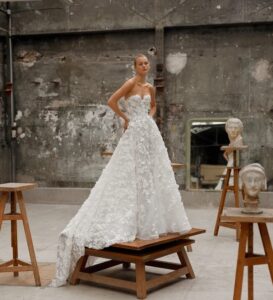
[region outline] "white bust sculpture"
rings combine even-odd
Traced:
[[[241,120],[237,118],[229,118],[226,123],[225,125],[225,129],[228,135],[230,142],[230,146],[239,146],[243,145],[242,135],[241,134],[243,130],[243,124]]]
[[[262,190],[266,190],[267,186],[267,182],[265,173],[264,169],[261,165],[257,163],[253,163],[248,165],[241,169],[239,174],[241,187],[244,192],[244,204],[245,206],[242,211],[243,213],[252,214],[257,214],[263,211],[258,208],[259,200],[259,192]]]
[[[225,129],[228,135],[229,139],[230,142],[229,147],[236,147],[243,146],[243,142],[242,135],[241,136],[243,129],[243,124],[241,120],[237,118],[230,118],[226,121],[225,128]],[[232,166],[233,162],[233,156],[228,154],[232,154],[232,151],[230,150],[226,150],[224,154],[224,156],[228,162],[228,166]]]
[[[237,118],[230,118],[226,121],[225,125],[225,129],[228,135],[229,139],[230,142],[228,146],[222,146],[220,149],[225,150],[223,154],[224,157],[227,161],[227,167],[234,167],[235,163],[237,164],[237,161],[234,161],[234,158],[237,159],[237,151],[234,156],[234,151],[236,147],[242,149],[248,147],[244,145],[243,144],[242,132],[243,130],[243,124],[241,120]],[[221,178],[215,188],[216,190],[220,190],[222,188],[223,182],[223,178]],[[231,176],[229,180],[229,184],[232,185],[234,184],[233,179],[233,169],[231,172]],[[226,168],[223,174],[224,175],[228,172]]]

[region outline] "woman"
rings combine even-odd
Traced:
[[[136,75],[124,83],[108,100],[108,104],[114,112],[124,119],[124,132],[113,154],[87,199],[79,210],[59,236],[56,278],[52,281],[52,286],[60,286],[65,284],[77,261],[84,253],[84,247],[100,249],[107,247],[115,243],[133,241],[137,238],[142,239],[153,239],[170,232],[183,232],[191,229],[188,219],[185,213],[166,148],[156,124],[152,118],[156,111],[155,93],[154,88],[145,80],[150,67],[149,61],[145,55],[139,54],[135,59],[134,64]],[[123,96],[126,100],[126,114],[119,109],[118,102]]]

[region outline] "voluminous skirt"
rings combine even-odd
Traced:
[[[107,247],[115,243],[133,241],[137,239],[156,239],[159,235],[174,232],[184,232],[192,229],[186,215],[167,151],[160,133],[154,120],[148,115],[143,115],[130,121],[128,128],[122,136],[112,156],[90,194],[76,214],[61,233],[59,239],[57,252],[56,277],[52,282],[51,286],[60,286],[66,284],[66,281],[73,270],[78,259],[83,256],[85,247],[100,249]]]

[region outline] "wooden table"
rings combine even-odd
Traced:
[[[0,192],[2,192],[0,199],[0,231],[1,229],[2,222],[7,220],[11,221],[11,245],[13,249],[13,259],[7,262],[0,264],[0,272],[12,272],[16,278],[19,274],[19,272],[26,271],[32,271],[34,275],[36,286],[40,286],[41,285],[38,267],[37,263],[33,244],[30,230],[25,206],[22,191],[32,189],[38,185],[34,183],[7,183],[5,184],[0,184]],[[18,249],[17,226],[17,220],[22,220],[23,224],[30,256],[31,264],[25,262],[19,259],[18,258]],[[5,213],[5,207],[7,202],[9,198],[10,193],[10,213]],[[19,205],[20,213],[17,212],[17,202]]]
[[[271,243],[270,238],[267,227],[267,223],[273,223],[273,209],[263,209],[263,214],[253,215],[249,215],[241,213],[242,208],[229,208],[224,211],[221,220],[225,222],[239,222],[241,225],[241,230],[239,244],[234,290],[233,300],[240,300],[242,292],[243,277],[244,267],[247,266],[248,268],[248,300],[254,300],[254,286],[253,267],[254,265],[267,264],[269,269],[270,274],[272,283],[273,283],[273,252]],[[253,224],[257,222],[265,253],[265,255],[257,254],[254,253],[253,244]],[[247,250],[246,249],[247,243],[248,245]]]
[[[115,244],[108,248],[100,250],[89,248],[85,248],[85,255],[80,258],[71,277],[70,283],[74,285],[83,280],[108,286],[128,289],[134,291],[139,299],[144,299],[147,294],[147,290],[172,281],[184,275],[190,279],[196,278],[184,247],[193,244],[194,240],[188,238],[206,232],[202,229],[193,229],[184,234],[171,234],[152,240],[137,240],[133,242]],[[97,272],[121,264],[126,268],[130,268],[130,263],[134,263],[136,267],[136,281],[134,282],[122,279],[119,279],[108,276],[95,274]],[[159,276],[150,280],[146,280],[145,266],[152,266],[154,267],[173,270],[172,272],[162,275],[158,274]],[[90,267],[85,267],[87,261],[89,256],[93,256],[110,259],[110,260],[95,265]],[[173,253],[177,253],[180,264],[157,260],[155,260]]]

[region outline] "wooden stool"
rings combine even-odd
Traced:
[[[196,278],[186,252],[184,248],[195,242],[189,237],[206,232],[202,229],[191,229],[188,233],[182,234],[172,234],[152,240],[137,240],[133,242],[115,244],[110,247],[100,250],[89,248],[85,248],[85,255],[80,258],[71,277],[70,283],[74,285],[79,283],[80,280],[83,280],[108,286],[128,289],[136,292],[138,298],[142,299],[146,298],[147,290],[172,281],[184,275],[190,279]],[[136,282],[95,274],[97,272],[121,264],[127,269],[130,267],[130,263],[134,263],[136,267]],[[161,268],[174,270],[172,272],[163,275],[157,274],[160,276],[146,281],[145,265]],[[103,262],[90,267],[85,267],[87,260],[89,256],[92,256],[111,259],[109,261]],[[179,264],[156,260],[156,259],[176,252],[181,263]]]
[[[15,277],[19,276],[18,272],[27,271],[33,271],[35,282],[37,287],[41,285],[38,267],[36,260],[35,253],[31,236],[26,210],[22,193],[23,190],[27,190],[32,189],[38,185],[34,183],[7,183],[5,184],[0,184],[0,192],[2,192],[2,196],[0,198],[0,228],[1,230],[2,220],[11,220],[11,243],[13,250],[13,259],[0,265],[0,272],[13,272]],[[18,252],[17,229],[17,221],[22,219],[28,247],[31,261],[31,264],[22,261],[18,259]],[[11,208],[10,213],[5,213],[5,206],[7,202],[9,197],[10,192],[10,206]],[[18,202],[21,213],[17,213],[17,202]]]
[[[263,214],[253,215],[249,215],[241,213],[241,208],[230,208],[225,210],[221,219],[225,222],[241,222],[241,231],[239,245],[235,280],[233,300],[240,300],[242,292],[243,277],[244,267],[247,266],[248,268],[248,300],[254,300],[254,286],[253,267],[254,265],[267,264],[269,269],[270,274],[272,283],[273,283],[273,252],[269,234],[266,223],[273,222],[273,209],[263,209]],[[253,251],[253,226],[254,222],[258,224],[259,230],[261,237],[265,254],[266,255],[255,254]],[[246,252],[246,246],[248,243],[248,249]]]
[[[221,218],[223,210],[225,205],[226,197],[228,191],[233,191],[234,195],[235,203],[235,207],[239,207],[239,174],[240,168],[238,167],[237,156],[238,151],[242,150],[247,148],[247,146],[234,147],[224,146],[220,149],[225,151],[227,150],[232,151],[233,155],[233,166],[225,168],[227,169],[224,180],[224,184],[219,205],[216,222],[214,230],[214,235],[217,236],[219,231],[219,227],[221,226],[229,228],[236,229],[236,239],[239,240],[240,232],[240,224],[238,223],[229,223],[221,221]],[[233,185],[230,184],[230,181],[231,173],[233,170]]]

